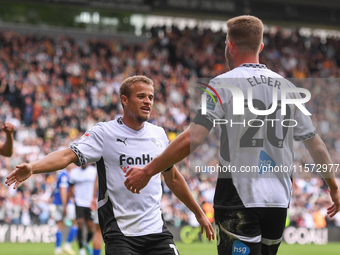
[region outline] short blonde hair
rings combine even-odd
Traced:
[[[142,82],[148,85],[152,86],[154,85],[153,81],[149,78],[145,76],[141,75],[137,75],[125,79],[122,83],[119,90],[119,97],[121,98],[122,95],[124,95],[128,97],[128,99],[131,95],[131,87],[134,83],[138,82]],[[124,109],[124,105],[122,103],[122,105]]]
[[[256,17],[248,15],[242,15],[228,20],[227,23],[228,30],[227,33],[227,39],[232,42],[241,49],[247,50],[256,53],[259,51],[262,42],[263,36],[263,24],[261,20]]]

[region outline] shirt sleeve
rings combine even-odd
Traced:
[[[294,132],[293,137],[295,141],[303,141],[308,140],[316,136],[317,133],[316,129],[313,124],[310,116],[309,115],[305,115],[300,109],[296,107],[295,112],[294,119],[295,119],[297,123],[295,127],[294,128]]]
[[[83,136],[78,139],[78,141],[70,145],[70,149],[75,152],[78,158],[78,162],[74,163],[78,166],[81,166],[91,162],[95,162],[99,161],[103,154],[103,141],[104,143],[103,128],[100,122],[98,124],[86,132]]]
[[[206,114],[202,113],[202,101],[197,111],[197,113],[193,121],[194,123],[199,124],[205,127],[209,130],[213,127],[213,119],[221,119],[225,117],[225,111],[224,107],[228,104],[223,104],[230,99],[227,99],[230,97],[227,90],[222,88],[216,88],[216,84],[221,84],[221,79],[216,78],[209,81],[209,86],[213,88],[218,93],[216,93],[209,88],[205,88],[207,92],[202,93],[206,95]],[[219,99],[219,98],[222,100],[222,106]]]

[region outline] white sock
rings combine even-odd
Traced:
[[[56,247],[55,249],[55,253],[61,253],[62,249],[61,247]]]

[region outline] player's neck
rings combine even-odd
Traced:
[[[145,122],[140,123],[140,122],[136,120],[132,117],[128,116],[125,114],[124,115],[122,118],[122,120],[124,124],[125,125],[130,128],[137,131],[143,128],[145,123]]]
[[[247,55],[246,56],[242,56],[241,58],[241,56],[237,58],[235,58],[234,62],[234,66],[237,67],[241,65],[246,63],[259,64],[259,58],[257,54],[257,56]]]

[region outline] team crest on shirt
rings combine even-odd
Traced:
[[[122,169],[125,174],[129,168],[129,166],[125,167],[121,166],[120,168]]]
[[[162,143],[160,141],[153,138],[151,140],[157,147],[162,148]]]

